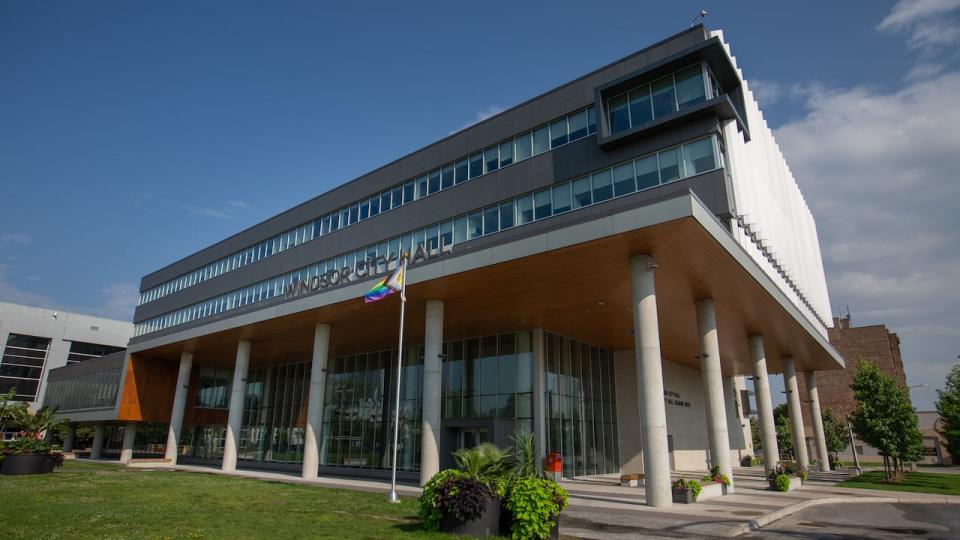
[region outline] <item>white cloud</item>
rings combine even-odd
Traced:
[[[767,107],[781,100],[786,92],[785,86],[778,82],[764,79],[750,78],[748,82],[749,88],[758,102],[763,107]]]
[[[139,294],[138,287],[132,283],[116,283],[108,286],[101,290],[103,297],[103,302],[101,306],[94,311],[98,314],[105,317],[128,321],[132,321],[134,311],[139,301]]]
[[[829,89],[811,87],[804,104],[804,116],[775,130],[778,141],[816,217],[831,296],[835,308],[850,304],[855,324],[885,324],[900,336],[910,384],[927,383],[929,388],[914,390],[915,405],[929,409],[939,386],[960,350],[960,310],[960,235],[960,182],[956,181],[960,167],[960,108],[954,104],[960,92],[960,72],[951,72],[927,80],[911,82],[896,92],[882,93],[863,88]]]
[[[25,234],[19,233],[4,233],[0,235],[0,249],[6,249],[11,246],[16,245],[28,245],[33,243],[33,238]]]
[[[496,105],[491,105],[477,112],[476,111],[474,119],[465,123],[455,130],[451,132],[451,134],[460,131],[494,116],[506,110]]]
[[[885,17],[878,26],[879,30],[898,29],[939,16],[960,8],[960,0],[901,0],[895,5],[890,14]]]
[[[960,8],[960,0],[900,0],[876,28],[882,31],[889,31],[908,34],[907,43],[909,47],[929,53],[953,46],[960,42],[960,30],[954,12]]]
[[[239,217],[242,214],[253,214],[255,212],[249,204],[241,200],[230,200],[225,202],[223,207],[183,205],[183,208],[188,211],[191,215],[203,217],[207,217],[219,219],[231,219]]]
[[[10,282],[10,273],[8,265],[0,263],[0,301],[28,305],[44,307],[55,307],[56,305],[53,299],[48,296],[23,290]]]

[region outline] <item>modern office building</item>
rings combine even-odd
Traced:
[[[389,475],[400,301],[397,294],[367,305],[360,297],[409,253],[398,460],[402,476],[422,481],[451,462],[451,451],[486,440],[504,445],[515,430],[533,431],[539,455],[560,451],[565,476],[643,471],[648,505],[670,505],[670,470],[702,470],[715,463],[729,474],[732,461],[753,450],[740,398],[747,377],[754,377],[765,439],[775,441],[767,373],[785,373],[795,422],[801,422],[796,374],[843,368],[842,359],[828,342],[829,306],[814,220],[721,34],[697,25],[425,147],[144,277],[122,383],[106,419],[129,430],[142,423],[167,426],[166,456],[171,460],[208,462],[230,471],[238,466],[289,468],[311,478],[319,474]],[[135,451],[137,436],[124,435],[123,450]]]
[[[15,400],[28,402],[32,409],[43,402],[47,384],[47,375],[50,370],[63,366],[81,363],[124,349],[133,332],[132,323],[55,310],[0,302],[0,340],[4,345],[3,354],[0,360],[0,393],[6,393],[15,388]]]

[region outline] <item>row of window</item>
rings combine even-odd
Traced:
[[[120,387],[121,367],[114,367],[109,369],[91,372],[76,376],[49,382],[44,405],[63,410],[72,410],[114,406]]]
[[[609,99],[606,106],[608,116],[610,133],[615,134],[650,122],[656,119],[690,107],[719,95],[719,89],[709,69],[702,62],[694,65],[628,91]],[[704,82],[708,80],[712,82],[709,88]]]
[[[587,107],[478,152],[445,165],[421,176],[396,185],[381,192],[290,230],[141,293],[139,304],[144,304],[273,255],[323,235],[331,233],[461,183],[585,137],[596,132],[595,109]]]
[[[15,389],[14,400],[23,401],[35,401],[51,341],[50,338],[16,334],[11,333],[8,336],[0,363],[0,394]]]
[[[430,249],[453,245],[616,198],[718,168],[721,164],[718,142],[714,136],[708,136],[572,180],[555,184],[551,187],[514,198],[375,244],[318,263],[179,310],[138,323],[135,328],[135,335],[141,335],[185,323],[272,298],[284,294],[285,285],[343,268],[354,268],[356,263],[370,257],[384,256],[394,258],[402,251],[413,252],[418,244]]]

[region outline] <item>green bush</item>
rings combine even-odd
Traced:
[[[692,492],[694,501],[696,501],[702,490],[702,484],[695,480],[685,480],[681,477],[672,483],[672,488],[678,490],[688,490]],[[708,477],[705,477],[705,482],[706,480]]]
[[[774,487],[777,491],[786,492],[789,490],[790,482],[790,477],[786,474],[778,474],[774,479]]]
[[[513,519],[511,531],[513,539],[541,539],[549,537],[557,516],[565,509],[568,503],[568,497],[566,491],[553,481],[532,476],[519,478],[513,483],[505,505],[512,515]]]
[[[460,470],[470,477],[485,484],[489,487],[496,489],[496,483],[508,470],[508,464],[507,460],[509,453],[490,443],[483,443],[474,448],[464,448],[454,452],[454,457]]]
[[[440,522],[442,518],[442,512],[438,503],[438,497],[441,485],[449,483],[467,476],[461,471],[454,469],[447,469],[439,472],[432,477],[424,486],[419,501],[420,505],[418,511],[418,515],[425,522],[425,527],[429,530],[438,530]]]

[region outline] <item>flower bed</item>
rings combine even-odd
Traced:
[[[49,473],[63,462],[63,453],[51,452],[50,444],[45,440],[44,434],[49,430],[55,429],[62,423],[55,420],[55,410],[50,410],[44,407],[32,414],[25,402],[10,403],[15,394],[15,389],[11,389],[8,393],[0,396],[0,434],[8,424],[21,428],[15,439],[7,442],[0,441],[0,475],[20,475]]]
[[[805,467],[800,466],[792,461],[781,461],[777,465],[768,475],[768,480],[770,489],[776,491],[787,492],[801,487],[803,482],[807,477],[807,471]]]

